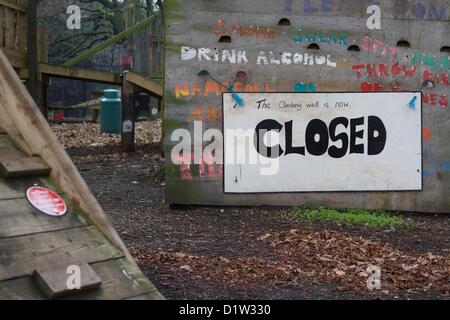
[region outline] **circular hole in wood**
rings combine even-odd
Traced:
[[[359,46],[357,45],[350,45],[347,50],[353,52],[359,52],[361,51]]]
[[[402,40],[398,41],[396,46],[398,47],[407,48],[411,48],[409,41],[405,40]]]
[[[443,46],[440,51],[440,52],[445,53],[450,53],[450,46]]]
[[[291,24],[290,20],[286,18],[283,18],[279,20],[278,25],[281,26],[291,26]]]
[[[224,35],[220,37],[219,42],[222,43],[232,43],[232,41],[231,37],[227,35]]]
[[[319,45],[315,43],[311,43],[307,48],[307,49],[312,50],[320,50],[320,46]]]

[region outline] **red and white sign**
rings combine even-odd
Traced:
[[[51,216],[58,217],[65,215],[67,212],[67,206],[64,200],[59,195],[52,191],[46,188],[40,187],[32,187],[27,190],[26,196],[28,200],[32,206],[41,212]]]

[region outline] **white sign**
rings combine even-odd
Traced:
[[[377,93],[238,93],[246,105],[241,108],[231,94],[223,94],[224,121],[224,185],[226,193],[314,192],[351,191],[422,191],[422,156],[421,93],[387,92]]]

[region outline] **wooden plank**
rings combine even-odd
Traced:
[[[17,43],[17,50],[25,53],[26,52],[27,40],[27,18],[26,14],[18,12],[17,17],[17,38],[18,36]]]
[[[135,152],[135,122],[136,118],[135,91],[135,87],[132,83],[128,81],[128,73],[126,73],[123,78],[122,95],[122,130],[121,139],[122,147],[123,151],[128,152]]]
[[[24,158],[5,160],[0,160],[0,176],[7,178],[15,178],[31,176],[45,176],[50,175],[51,169],[41,158],[37,157],[24,157]]]
[[[14,68],[18,68],[22,69],[26,68],[26,54],[15,50],[4,47],[0,49],[5,53],[6,57],[7,56],[9,61]],[[27,74],[28,76],[28,72],[27,70]]]
[[[1,200],[14,199],[24,197],[25,193],[23,192],[18,191],[17,189],[13,188],[4,182],[2,178],[0,178],[0,202]]]
[[[30,186],[37,185],[43,186],[49,188],[53,190],[59,194],[63,194],[62,190],[49,181],[51,179],[44,177],[30,177],[18,179],[5,179],[0,177],[0,200],[8,200],[25,198],[26,191]]]
[[[37,31],[38,43],[38,62],[41,63],[48,63],[48,39],[47,32],[45,28],[41,26],[39,26]]]
[[[94,292],[86,294],[78,295],[65,299],[68,300],[74,300],[78,299],[87,300],[117,300],[121,299],[140,300],[162,300],[164,299],[153,286],[148,286],[148,280],[141,274],[139,270],[126,259],[118,259],[99,263],[91,264],[91,267],[102,280],[102,284],[100,288]],[[45,296],[34,284],[31,277],[24,277],[16,279],[0,282],[0,300],[44,300]]]
[[[12,0],[16,2],[15,3],[21,7],[26,11],[28,7],[29,0]]]
[[[68,198],[77,203],[81,209],[86,213],[86,217],[95,227],[75,229],[10,238],[0,240],[0,281],[13,278],[20,278],[31,274],[37,266],[46,265],[62,261],[85,261],[89,263],[104,261],[115,258],[127,257],[129,264],[139,270],[128,250],[111,224],[97,201],[91,192],[75,166],[53,132],[2,51],[0,50],[0,94],[0,125],[7,130],[11,138],[28,155],[40,156],[52,168],[51,177],[52,181],[59,185]],[[140,274],[147,286],[152,287],[150,282]]]
[[[41,78],[38,82],[38,87],[37,85],[38,91],[37,100],[36,100],[39,107],[42,112],[42,113],[46,120],[48,119],[48,87],[49,79],[48,75],[40,74]]]
[[[36,102],[38,99],[38,82],[39,78],[38,71],[38,55],[37,32],[37,1],[30,1],[28,5],[27,16],[27,44],[26,63],[29,74],[26,84],[30,95]],[[46,110],[40,108],[41,113],[45,115]]]
[[[78,296],[68,297],[67,300],[79,299],[88,300],[120,300],[134,297],[146,294],[151,296],[154,299],[160,300],[164,299],[158,292],[154,286],[150,284],[137,267],[126,259],[118,259],[91,265],[95,271],[102,280],[102,285],[98,290]]]
[[[1,6],[16,10],[16,11],[20,11],[24,13],[28,12],[27,11],[27,8],[24,2],[23,4],[20,3],[15,3],[10,1],[4,0],[0,0],[0,4]]]
[[[12,9],[7,8],[6,10],[5,21],[5,46],[6,48],[14,50],[15,48],[15,27],[16,11]]]
[[[29,69],[23,68],[17,68],[16,71],[20,78],[21,79],[26,81],[27,80],[29,75],[28,70]]]
[[[64,264],[48,267],[50,268],[40,268],[34,272],[32,277],[34,281],[43,293],[47,299],[53,300],[59,298],[74,296],[78,296],[91,291],[98,289],[102,283],[101,279],[89,265],[83,262],[78,262],[70,266]],[[74,267],[78,268],[80,279],[79,288],[69,288],[67,284],[68,278],[74,271],[70,270],[69,267]]]
[[[80,207],[109,240],[121,248],[126,255],[131,260],[132,258],[126,247],[109,221],[106,215],[93,195],[70,158],[60,143],[35,103],[20,80],[4,54],[0,51],[0,81],[2,85],[0,89],[0,115],[0,125],[8,131],[12,139],[29,155],[39,155],[52,168],[51,177],[61,188],[68,197],[78,202]]]
[[[5,7],[1,6],[0,7],[0,47],[3,47],[4,45],[4,23]]]
[[[58,231],[70,228],[74,228],[81,227],[87,223],[80,220],[78,216],[79,212],[71,208],[65,216],[57,218],[48,216],[37,211],[30,205],[26,199],[16,199],[12,200],[0,200],[0,239],[41,233],[53,231]],[[0,185],[0,192],[1,190],[1,183]]]
[[[31,277],[24,277],[22,278],[0,282],[0,300],[45,300],[44,296],[37,286],[34,283]]]
[[[146,90],[147,91],[151,94],[157,97],[162,97],[163,95],[163,87],[157,83],[142,76],[138,74],[133,72],[129,72],[128,74],[127,72],[127,80],[132,83],[141,88]]]
[[[122,81],[119,75],[113,73],[80,68],[46,64],[41,62],[39,65],[39,72],[40,72],[49,76],[80,80],[84,80],[89,81],[102,83],[118,85],[122,85]]]
[[[20,158],[25,156],[25,154],[19,150],[14,146],[13,145],[9,137],[5,134],[1,134],[0,137],[0,159],[15,159]]]
[[[123,253],[119,249],[108,242],[104,236],[94,226],[82,228],[70,229],[60,231],[2,239],[0,243],[0,281],[32,275],[33,271],[40,267],[44,267],[63,262],[72,263],[78,261],[83,261],[90,263],[105,261],[110,259],[123,257]]]

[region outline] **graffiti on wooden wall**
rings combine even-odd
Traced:
[[[399,38],[397,43],[388,37],[382,37],[370,31],[384,28],[381,20],[385,14],[411,19],[445,21],[450,15],[445,2],[402,0],[394,0],[387,14],[378,1],[332,0],[284,0],[284,12],[289,13],[288,23],[277,25],[280,17],[271,25],[256,18],[239,20],[226,15],[220,19],[212,18],[208,26],[208,36],[218,41],[222,36],[230,36],[229,41],[214,45],[212,40],[208,44],[184,43],[179,52],[179,61],[199,70],[206,68],[235,71],[233,67],[260,72],[266,68],[280,67],[290,74],[317,69],[317,73],[289,77],[289,83],[272,75],[263,80],[259,77],[254,80],[251,73],[249,81],[192,81],[192,79],[171,84],[175,99],[190,106],[185,115],[187,123],[221,123],[222,119],[222,107],[219,100],[222,94],[229,92],[232,83],[234,92],[273,92],[289,90],[299,93],[313,93],[322,91],[340,91],[343,84],[348,91],[374,92],[389,91],[422,91],[422,102],[425,108],[439,107],[448,111],[448,98],[450,63],[448,52],[426,51],[409,42],[414,39]],[[290,14],[334,16],[356,7],[361,7],[361,1],[364,7],[361,23],[361,32],[313,27],[304,24],[296,25]],[[180,163],[180,177],[184,180],[191,180],[197,177],[204,179],[221,179],[224,167],[208,164],[210,157],[203,157],[198,170],[193,171],[189,161],[179,154],[174,154],[173,163]],[[423,161],[432,168],[423,173],[425,177],[441,172],[449,165],[447,160],[430,155]],[[433,139],[431,126],[423,129],[423,143],[431,144]],[[241,47],[232,45],[235,36],[253,44]],[[341,83],[335,82],[334,71],[340,77],[347,75],[347,81]],[[289,45],[280,50],[280,42]],[[441,43],[441,47],[448,47],[450,43]],[[230,73],[220,77],[231,79]],[[192,159],[192,153],[187,152],[187,158]],[[217,98],[217,103],[210,102]]]

